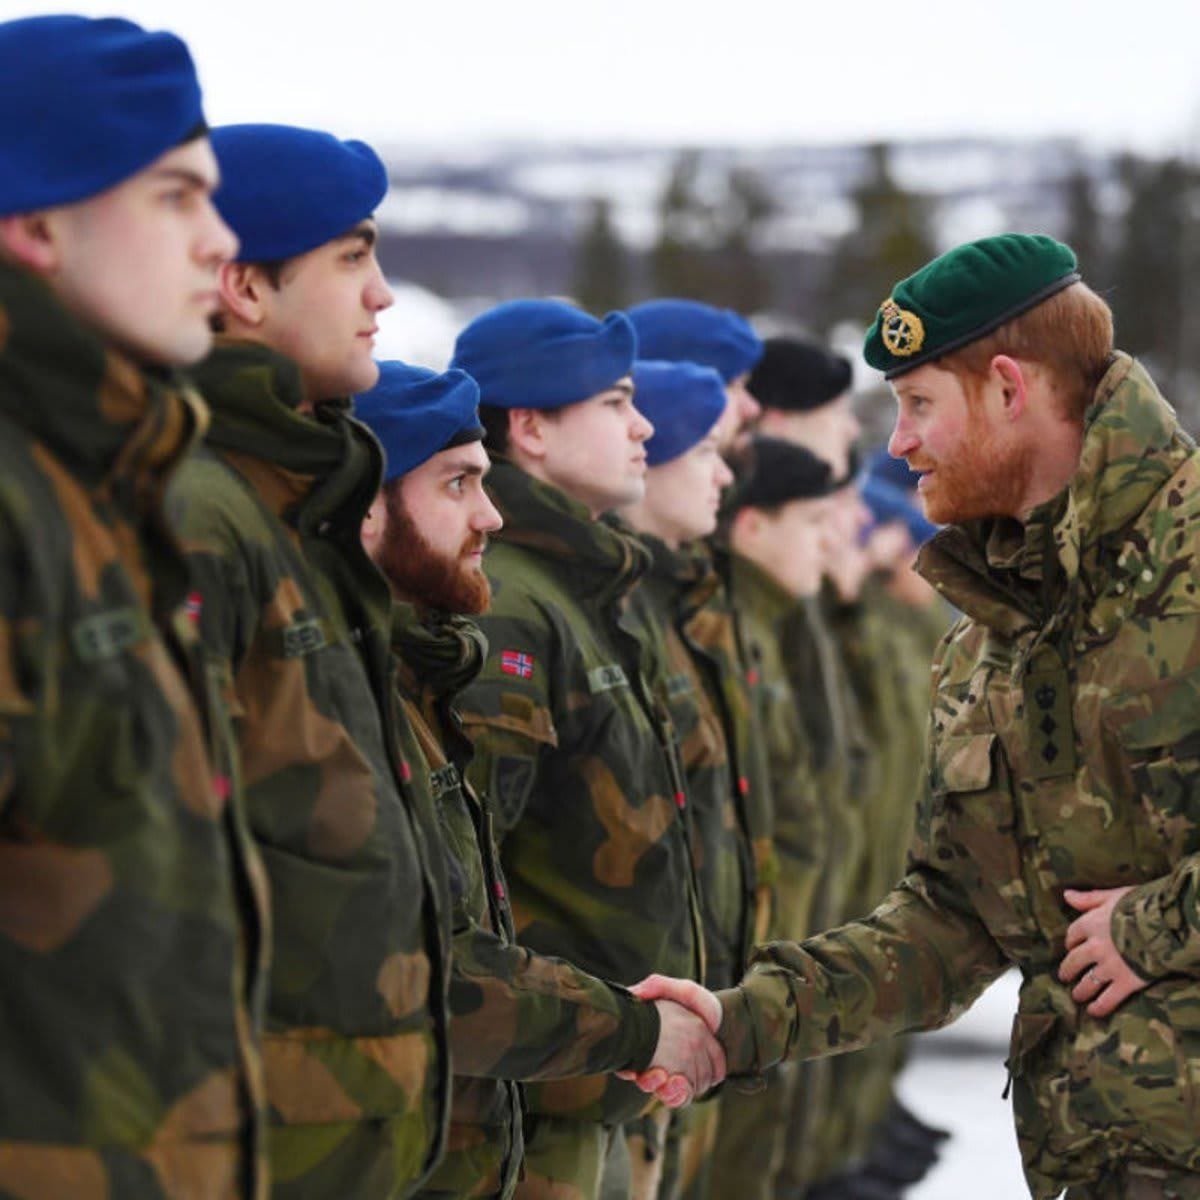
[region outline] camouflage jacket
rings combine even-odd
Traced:
[[[486,654],[486,643],[474,623],[462,617],[431,617],[421,621],[410,605],[398,605],[393,636],[399,691],[408,713],[406,759],[414,764],[414,783],[427,791],[429,804],[436,809],[449,856],[454,935],[450,993],[452,1058],[455,1074],[448,1153],[421,1195],[433,1200],[473,1196],[509,1196],[516,1184],[522,1149],[519,1090],[513,1080],[549,1079],[647,1065],[653,1055],[659,1031],[654,1006],[635,1000],[625,989],[604,983],[565,962],[535,954],[516,943],[489,812],[464,777],[473,752],[453,706],[457,693],[480,673]]]
[[[12,268],[0,266],[0,978],[0,1195],[225,1199],[265,1195],[264,1098],[256,1047],[265,988],[266,888],[232,785],[233,741],[186,610],[189,588],[182,554],[162,516],[163,487],[207,418],[200,398],[167,377],[143,373],[70,317],[41,282]]]
[[[312,417],[299,413],[300,377],[291,362],[260,347],[234,344],[218,348],[197,374],[214,413],[207,448],[182,469],[170,495],[204,601],[200,622],[205,642],[224,665],[233,704],[252,829],[265,861],[273,898],[274,946],[264,1053],[271,1117],[272,1175],[278,1196],[407,1196],[440,1154],[449,1099],[447,1012],[448,898],[438,831],[425,821],[403,780],[391,673],[389,588],[360,547],[360,525],[381,476],[381,450],[342,404],[320,404]]]
[[[789,1054],[811,1056],[848,1049],[896,1031],[934,1027],[953,1018],[1010,963],[1021,968],[1023,983],[1009,1060],[1017,1128],[1031,1191],[1040,1200],[1100,1173],[1107,1162],[1140,1157],[1200,1170],[1200,1097],[1195,1066],[1200,1060],[1200,814],[1194,801],[1200,769],[1200,456],[1140,365],[1118,354],[1100,385],[1087,420],[1080,467],[1064,492],[1021,525],[1005,520],[948,528],[922,551],[921,570],[964,615],[943,641],[935,667],[928,781],[906,877],[869,918],[798,945],[768,945],[740,989],[725,993],[727,1047],[733,1071],[754,1070]],[[1072,914],[1062,889],[1133,885],[1113,914],[1113,938],[1128,963],[1151,983],[1104,1020],[1089,1017],[1055,976]]]
[[[827,811],[813,774],[813,746],[803,718],[805,687],[812,688],[811,680],[799,686],[785,659],[784,637],[799,602],[751,561],[736,554],[732,559],[732,586],[745,637],[750,663],[763,691],[762,726],[771,776],[770,785],[774,803],[775,845],[780,864],[777,900],[771,930],[772,937],[798,937],[810,932],[816,889],[828,851],[829,835]]]
[[[674,553],[658,538],[640,537],[652,557],[651,567],[631,596],[631,612],[642,621],[662,662],[654,677],[661,705],[670,713],[684,772],[691,816],[692,852],[697,868],[704,921],[707,987],[727,987],[741,979],[753,942],[756,905],[756,871],[746,805],[750,782],[740,769],[739,751],[744,752],[744,734],[739,738],[738,721],[748,728],[751,716],[733,625],[727,611],[712,603],[723,589],[703,544]]]
[[[584,507],[501,459],[488,477],[489,489],[506,522],[486,559],[494,593],[490,612],[479,619],[492,651],[481,675],[462,695],[462,716],[476,750],[469,777],[487,799],[502,834],[502,856],[520,942],[539,953],[565,958],[598,977],[629,985],[656,970],[698,979],[702,972],[702,937],[684,788],[667,714],[658,706],[645,673],[653,654],[621,611],[626,595],[648,563],[643,547],[602,523],[591,521]],[[644,1109],[647,1100],[633,1085],[602,1076],[539,1084],[526,1089],[530,1109],[617,1124]]]
[[[860,874],[865,837],[863,799],[874,786],[878,768],[852,680],[846,652],[844,607],[828,582],[819,595],[807,596],[784,618],[781,635],[784,663],[809,735],[809,744],[818,795],[826,812],[828,846],[816,903],[817,928],[826,928],[850,917],[853,891]]]

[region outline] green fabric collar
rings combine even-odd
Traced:
[[[393,608],[392,646],[398,657],[405,690],[414,695],[420,688],[428,688],[436,698],[452,697],[467,687],[478,676],[486,658],[487,642],[479,628],[466,616],[439,614],[422,617],[411,603],[397,603]]]
[[[494,535],[496,543],[519,546],[541,555],[570,577],[574,585],[606,602],[626,594],[650,564],[649,552],[634,538],[620,531],[604,520],[592,520],[586,507],[556,487],[540,482],[500,455],[495,457],[487,481],[488,490],[504,521],[504,528]]]
[[[159,497],[165,478],[207,422],[207,412],[199,398],[175,372],[143,368],[104,344],[102,339],[71,315],[40,278],[17,268],[0,263],[0,412],[46,445],[85,486],[95,489],[120,482],[131,487],[135,502]]]
[[[305,396],[299,370],[291,360],[260,344],[223,340],[194,374],[213,412],[208,441],[214,448],[247,454],[310,481],[310,486],[294,509],[281,515],[307,537],[332,523],[342,535],[358,537],[362,518],[377,494],[382,479],[383,455],[374,436],[360,423],[352,419],[349,399],[338,399],[317,403],[311,416],[298,410]]]
[[[774,625],[784,621],[788,615],[800,606],[801,601],[793,596],[755,562],[735,552],[731,555],[732,585],[733,596],[738,608],[745,604],[760,611],[767,622]]]

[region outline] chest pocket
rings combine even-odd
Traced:
[[[1114,698],[1105,717],[1121,748],[1124,770],[1128,771],[1136,801],[1131,817],[1142,872],[1162,873],[1182,858],[1200,850],[1200,695],[1200,672],[1168,679],[1152,688]],[[1122,779],[1123,791],[1129,785]]]
[[[501,832],[509,830],[519,820],[534,790],[539,756],[543,750],[558,746],[558,733],[549,709],[520,694],[501,690],[493,705],[462,711],[461,718],[464,731],[474,744],[476,752],[471,778],[477,789],[485,794]]]
[[[1011,796],[999,740],[993,731],[939,737],[932,747],[929,792],[919,817],[916,846],[935,869],[952,876],[995,937],[1002,942],[1026,936],[1028,925],[1023,878]]]

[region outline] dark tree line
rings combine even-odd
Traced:
[[[1051,230],[1075,248],[1085,278],[1106,298],[1114,310],[1118,345],[1145,360],[1192,430],[1200,429],[1200,169],[1178,158],[1154,159],[1125,155],[1108,164],[1079,165],[1067,172],[1061,185],[1061,229]],[[778,265],[769,241],[771,222],[780,209],[762,176],[737,166],[717,175],[707,170],[701,152],[688,150],[677,158],[658,198],[656,239],[647,252],[636,256],[620,241],[608,199],[594,200],[577,249],[574,293],[587,308],[603,312],[651,295],[686,296],[753,314],[771,311],[777,302]],[[866,324],[890,286],[938,253],[936,197],[900,186],[893,175],[888,145],[867,147],[863,174],[849,196],[855,216],[852,228],[829,248],[820,285],[812,291],[812,311],[782,314],[822,334],[842,319]]]

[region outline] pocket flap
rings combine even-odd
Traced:
[[[477,730],[488,728],[498,729],[524,736],[535,742],[551,746],[558,746],[557,732],[549,709],[519,694],[506,694],[501,697],[499,712],[480,712],[476,710],[464,710],[459,715],[464,728],[471,737],[475,739]]]
[[[993,747],[996,741],[996,734],[990,732],[946,737],[940,740],[934,748],[934,766],[932,783],[935,793],[980,791],[991,785],[993,772]]]
[[[1017,1012],[1013,1022],[1008,1057],[1005,1064],[1012,1077],[1021,1076],[1040,1048],[1053,1031],[1058,1021],[1058,1014]]]

